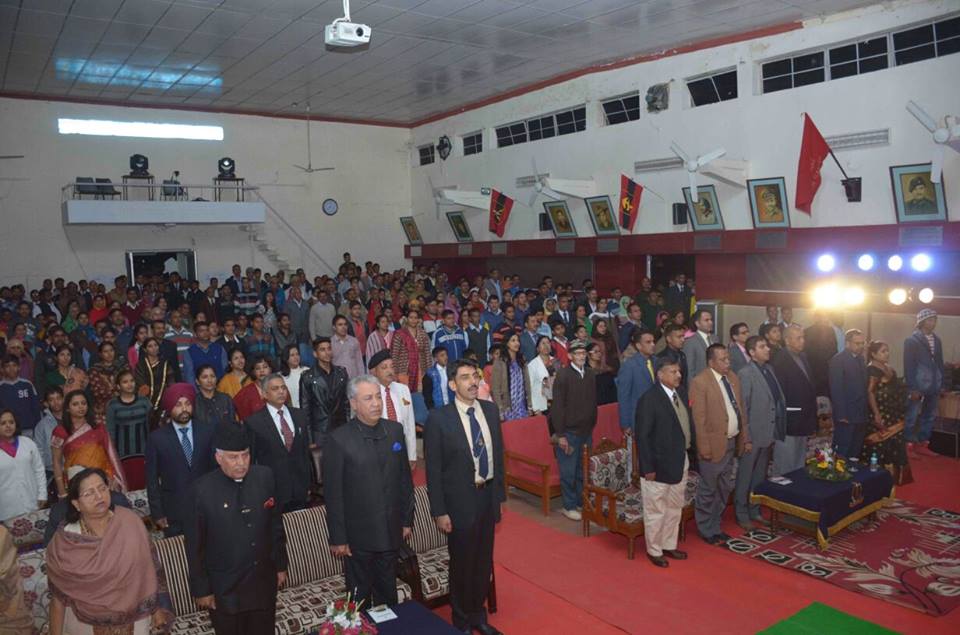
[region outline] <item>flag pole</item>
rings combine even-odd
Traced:
[[[844,179],[849,179],[847,174],[829,144],[826,144],[829,150],[829,154],[833,159],[843,175]],[[808,117],[808,113],[804,112],[803,111],[802,116],[805,121]]]

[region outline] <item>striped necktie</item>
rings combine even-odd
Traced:
[[[192,443],[189,436],[189,427],[183,427],[178,430],[181,434],[180,443],[184,453],[188,466],[192,466],[192,458],[193,450]]]

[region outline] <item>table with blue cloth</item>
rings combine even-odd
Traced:
[[[751,502],[771,509],[771,528],[775,533],[781,513],[812,523],[809,529],[791,525],[791,528],[816,537],[820,549],[826,549],[829,545],[829,539],[851,524],[878,511],[893,495],[893,479],[891,474],[883,469],[872,471],[862,467],[846,481],[827,481],[811,477],[804,468],[782,475],[792,483],[783,485],[767,480],[756,487],[751,495]]]
[[[390,607],[398,617],[375,625],[378,635],[408,635],[412,634],[423,635],[462,635],[462,631],[458,630],[435,614],[421,603],[414,601],[407,601],[400,604]],[[313,635],[319,631],[313,631]]]

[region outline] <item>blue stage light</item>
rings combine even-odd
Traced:
[[[903,264],[903,260],[901,256],[897,255],[893,255],[888,258],[887,263],[888,269],[892,271],[898,271],[902,268]]]
[[[836,264],[834,256],[830,254],[824,254],[819,256],[816,262],[817,264],[817,268],[822,272],[829,272],[834,269]]]
[[[925,272],[929,270],[932,264],[932,261],[929,255],[924,253],[918,253],[912,257],[910,262],[912,269],[918,272]]]
[[[875,261],[874,257],[870,254],[863,254],[858,258],[857,263],[859,269],[863,271],[869,271],[873,269],[875,265]]]

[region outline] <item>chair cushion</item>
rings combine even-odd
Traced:
[[[290,586],[294,587],[336,576],[341,576],[343,572],[343,564],[331,554],[325,507],[319,506],[287,513],[283,515],[283,522],[286,535],[286,546],[288,558],[288,577]]]
[[[214,630],[207,611],[200,611],[188,615],[178,616],[171,626],[170,631],[170,635],[214,635]]]
[[[48,624],[51,595],[48,588],[47,573],[44,548],[19,555],[17,560],[17,564],[23,587],[25,603],[33,619],[35,633],[45,632]]]
[[[629,484],[629,468],[630,456],[627,448],[617,448],[617,449],[597,454],[590,457],[588,471],[589,482],[594,486],[617,492],[623,490]]]
[[[168,592],[172,602],[175,615],[179,617],[184,616],[189,616],[197,612],[198,608],[191,594],[189,584],[189,572],[185,549],[184,537],[182,536],[160,539],[155,544],[167,583]]]
[[[43,543],[44,533],[49,520],[49,509],[41,509],[9,519],[2,523],[9,529],[14,544],[21,552],[28,548]]]
[[[631,484],[621,491],[618,495],[617,509],[618,521],[624,523],[643,523],[643,505],[641,488]]]
[[[150,512],[146,489],[140,489],[126,492],[126,496],[131,505],[131,509],[141,518],[145,518],[149,516]]]
[[[700,478],[699,474],[696,472],[691,470],[687,472],[687,477],[684,501],[684,506],[693,505]]]
[[[429,600],[449,593],[449,559],[448,550],[445,546],[417,554],[418,563],[420,572],[422,593],[425,599]]]
[[[556,463],[554,448],[551,443],[547,419],[543,416],[535,416],[504,422],[501,428],[505,450],[519,454],[549,466],[547,474],[549,485],[559,485],[559,469]],[[505,462],[506,471],[508,475],[539,483],[542,478],[542,470],[535,466],[507,458]]]
[[[446,550],[447,539],[445,534],[439,531],[430,513],[430,507],[427,488],[422,485],[414,488],[415,498],[415,514],[413,532],[411,540],[411,546],[419,558],[419,554],[441,547]]]

